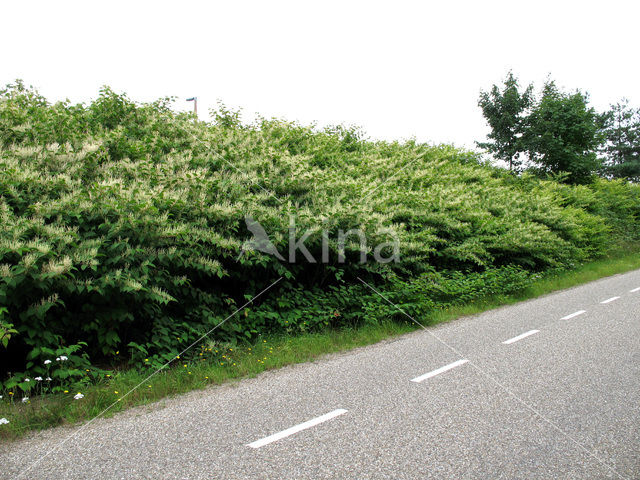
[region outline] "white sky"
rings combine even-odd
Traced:
[[[21,78],[52,100],[68,98],[75,102],[93,99],[103,83],[143,102],[171,94],[179,97],[176,108],[190,109],[185,98],[198,95],[201,119],[218,98],[232,108],[242,107],[248,119],[255,113],[322,125],[341,123],[361,125],[372,138],[399,139],[414,137],[421,141],[471,146],[488,132],[477,104],[478,92],[500,81],[511,67],[523,82],[535,81],[539,86],[549,73],[563,88],[588,90],[595,107],[601,109],[624,96],[635,106],[640,106],[637,21],[640,17],[640,2],[492,1],[380,2],[229,1],[225,2],[95,1],[62,2],[22,0],[2,3],[0,35],[0,86]]]

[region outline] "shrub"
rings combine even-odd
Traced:
[[[357,281],[357,276],[369,282],[412,315],[425,319],[436,308],[520,289],[536,274],[551,268],[566,268],[604,253],[616,239],[637,238],[640,198],[637,187],[600,180],[589,186],[573,187],[526,176],[518,178],[481,164],[475,155],[447,145],[369,141],[355,128],[335,127],[323,130],[273,119],[243,126],[237,113],[220,109],[211,124],[169,110],[170,99],[140,105],[105,88],[91,105],[50,104],[36,92],[19,83],[0,92],[0,220],[0,304],[6,321],[17,331],[0,354],[5,380],[9,371],[32,376],[41,353],[82,344],[84,358],[96,365],[123,361],[159,364],[171,358],[279,277],[285,278],[274,289],[211,334],[219,341],[235,342],[273,331],[298,332],[349,324],[355,325],[397,316],[399,311]],[[289,222],[294,218],[298,233],[321,226],[329,232],[329,263],[289,262],[244,247],[250,236],[243,219],[249,215],[258,220],[279,252],[287,252]],[[345,244],[346,263],[338,262],[338,230],[363,229],[370,247],[389,240],[388,230],[399,238],[400,262],[359,264],[359,243],[352,238]],[[322,258],[323,238],[317,231],[304,243],[313,257]]]

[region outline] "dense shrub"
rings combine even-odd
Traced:
[[[475,154],[444,145],[367,141],[357,129],[338,127],[321,130],[273,119],[243,126],[237,113],[219,109],[212,124],[169,110],[170,99],[140,105],[105,88],[91,105],[52,104],[19,83],[0,92],[0,308],[3,323],[17,329],[2,356],[3,373],[28,370],[30,375],[41,373],[44,359],[53,352],[86,342],[84,352],[95,366],[123,357],[138,364],[149,358],[156,365],[176,354],[278,278],[284,279],[257,301],[214,331],[212,337],[231,342],[274,331],[302,332],[332,325],[359,324],[396,316],[399,311],[358,281],[359,276],[424,323],[433,309],[523,288],[533,276],[550,268],[566,268],[604,253],[615,240],[638,237],[639,187],[600,179],[595,185],[574,187],[524,176],[519,178],[480,163]],[[279,251],[287,253],[290,221],[295,220],[298,239],[307,228],[316,230],[304,243],[318,263],[310,263],[299,252],[295,264],[246,248],[251,235],[244,224],[247,215],[259,221]],[[359,240],[350,237],[345,247],[347,262],[338,262],[338,229],[364,230],[369,248],[390,240],[389,230],[399,238],[399,262],[359,264]],[[317,227],[328,230],[329,263],[320,263],[324,244]]]

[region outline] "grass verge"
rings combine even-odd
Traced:
[[[27,404],[17,399],[9,401],[0,400],[0,418],[7,418],[10,423],[0,426],[0,441],[15,440],[28,432],[65,424],[73,424],[91,419],[113,404],[106,417],[130,407],[154,402],[168,396],[178,394],[235,379],[254,376],[264,371],[311,360],[324,354],[342,351],[371,344],[415,330],[418,326],[410,322],[388,322],[380,325],[371,325],[293,336],[264,337],[254,344],[235,347],[201,346],[201,361],[189,364],[180,364],[145,381],[150,372],[127,370],[115,372],[99,383],[86,388],[81,392],[85,397],[74,401],[75,392],[31,398]],[[628,245],[601,259],[584,264],[572,271],[547,274],[522,291],[512,295],[490,297],[469,304],[435,312],[427,323],[434,324],[473,314],[585,283],[604,277],[640,268],[640,245]],[[139,384],[138,388],[128,395],[124,395]]]

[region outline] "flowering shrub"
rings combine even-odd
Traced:
[[[285,278],[270,293],[213,332],[213,339],[232,343],[271,331],[301,332],[338,325],[374,322],[398,312],[357,281],[360,276],[384,291],[406,311],[422,315],[451,304],[522,288],[533,276],[551,268],[566,268],[605,252],[613,241],[639,235],[640,187],[602,180],[591,186],[573,187],[525,176],[517,177],[480,163],[475,154],[444,145],[366,141],[358,130],[339,127],[321,130],[276,120],[261,120],[253,125],[241,125],[238,114],[220,108],[213,123],[198,122],[192,115],[172,113],[168,99],[140,105],[105,88],[91,105],[52,104],[20,82],[0,92],[0,315],[2,390],[18,395],[69,390],[93,379],[96,364],[132,363],[153,369],[172,358],[277,278]],[[359,244],[346,242],[346,263],[338,263],[336,242],[329,242],[329,263],[281,262],[276,257],[242,249],[251,234],[244,227],[247,214],[261,221],[276,249],[286,252],[290,215],[301,231],[323,225],[334,239],[339,229],[360,228],[373,245],[387,240],[377,232],[390,228],[400,240],[400,263],[358,264]],[[323,256],[323,239],[315,234],[304,243],[315,259]]]

